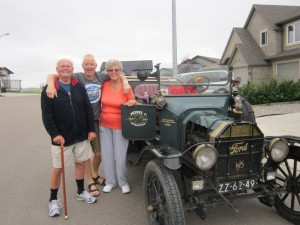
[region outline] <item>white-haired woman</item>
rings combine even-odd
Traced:
[[[126,158],[128,143],[129,141],[122,136],[121,117],[121,105],[134,106],[136,103],[134,95],[132,91],[124,95],[123,84],[119,78],[122,73],[123,68],[122,63],[118,60],[112,59],[107,61],[105,67],[111,80],[105,82],[102,88],[102,96],[101,100],[102,106],[100,116],[100,132],[102,155],[103,168],[106,179],[106,185],[103,189],[103,192],[109,193],[118,185],[120,186],[123,194],[129,193],[130,189],[127,178]]]

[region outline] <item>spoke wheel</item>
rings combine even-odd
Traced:
[[[177,185],[175,180],[172,174],[162,163],[157,160],[153,160],[148,163],[145,170],[144,179],[144,191],[146,207],[149,225],[185,225],[184,213],[182,205],[181,199]]]
[[[280,186],[285,188],[285,192],[278,194],[275,198],[275,207],[280,214],[287,219],[297,224],[300,224],[300,151],[299,147],[291,146],[289,155],[286,160],[280,163],[275,166],[277,174],[276,177],[276,185]]]

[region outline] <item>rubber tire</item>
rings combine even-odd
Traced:
[[[184,212],[179,190],[173,175],[160,161],[156,160],[151,160],[147,165],[145,169],[143,185],[147,216],[149,225],[159,224],[176,225],[184,225],[185,223]],[[158,205],[157,209],[151,212],[148,210],[148,206],[153,206]],[[154,186],[157,189],[154,192]],[[159,201],[155,200],[159,199]]]
[[[257,122],[256,121],[254,111],[251,105],[245,98],[241,97],[242,99],[242,120],[245,121],[253,123]]]
[[[286,205],[282,200],[278,194],[275,198],[275,204],[274,206],[281,216],[292,222],[296,224],[300,224],[300,210],[296,211],[292,209],[291,210],[290,204]],[[290,152],[287,158],[287,159],[291,159],[298,162],[297,165],[298,165],[297,170],[299,170],[300,164],[300,148],[296,146],[291,146],[290,148]],[[278,169],[281,164],[283,163],[277,164],[274,163],[273,166],[274,168]],[[300,206],[300,202],[298,201],[296,197],[294,197],[294,199],[298,207]],[[300,195],[299,190],[292,190],[292,193]],[[298,182],[294,178],[294,182],[298,183],[298,189],[300,188],[300,184],[299,177],[298,178]],[[282,184],[282,180],[276,183]],[[293,170],[291,170],[293,176]],[[291,204],[291,201],[287,202]],[[298,171],[298,176],[300,176],[299,173]],[[284,192],[282,196],[284,196]]]

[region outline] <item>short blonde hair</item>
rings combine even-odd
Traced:
[[[117,66],[121,71],[123,70],[123,66],[121,62],[119,60],[115,59],[110,59],[106,62],[105,67],[106,71],[107,71],[113,66]]]

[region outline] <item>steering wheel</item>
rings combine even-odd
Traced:
[[[187,84],[197,84],[195,85],[191,85],[185,86],[185,92],[188,94],[200,94],[204,92],[209,88],[209,84],[210,82],[209,78],[205,76],[198,75],[188,80]],[[204,84],[200,86],[199,84]]]

